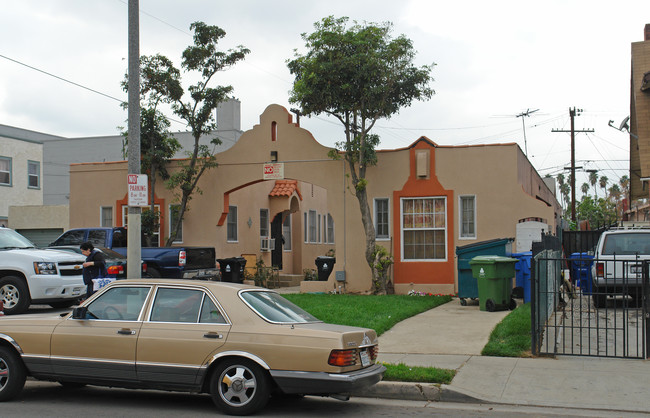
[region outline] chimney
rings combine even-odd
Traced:
[[[644,35],[645,35],[644,40],[646,41],[650,41],[650,24],[646,24],[645,26]]]

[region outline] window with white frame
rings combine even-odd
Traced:
[[[36,161],[28,161],[28,188],[35,189],[40,189],[40,162]]]
[[[476,238],[476,197],[473,195],[466,195],[464,196],[460,196],[460,202],[459,206],[460,214],[460,238]]]
[[[402,198],[402,208],[401,221],[402,231],[402,252],[404,260],[446,260],[446,197],[432,197],[430,198]]]
[[[269,233],[269,210],[267,209],[260,209],[260,237],[264,238],[268,238],[270,234]]]
[[[309,242],[312,243],[316,243],[317,241],[317,228],[318,230],[317,221],[317,212],[314,210],[310,210],[309,213]]]
[[[284,241],[283,249],[286,251],[290,251],[292,248],[292,240],[291,217],[291,213],[285,216],[282,227],[282,234]]]
[[[389,198],[374,198],[375,219],[375,223],[376,239],[389,239]]]
[[[113,225],[113,209],[111,206],[105,207],[107,206],[102,206],[100,209],[100,223],[101,227],[112,227]]]
[[[336,243],[335,242],[334,229],[334,221],[332,216],[328,212],[327,219],[327,243],[332,244]]]
[[[317,221],[318,229],[317,234],[317,238],[316,242],[320,243],[325,241],[321,241],[322,234],[321,231],[322,231],[321,226],[321,214],[318,214],[317,217],[318,220]]]
[[[304,242],[307,243],[308,241],[308,216],[307,212],[304,212],[303,228],[304,234]]]
[[[227,242],[237,242],[238,238],[238,230],[237,226],[238,222],[237,207],[235,206],[229,206],[229,210],[227,218]]]
[[[11,186],[12,182],[12,178],[11,174],[12,170],[12,159],[8,157],[0,157],[0,185]]]
[[[180,212],[181,204],[169,204],[169,220],[170,236],[171,234],[171,230],[175,225],[180,216]],[[182,221],[181,221],[174,243],[183,243],[183,225]]]

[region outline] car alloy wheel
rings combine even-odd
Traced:
[[[28,288],[24,280],[14,276],[4,276],[0,281],[0,300],[3,301],[5,314],[17,314],[26,311],[30,304]]]
[[[22,391],[26,380],[26,370],[24,365],[15,351],[8,347],[0,347],[0,401],[4,401],[12,399]]]
[[[246,415],[261,409],[267,403],[270,392],[266,371],[252,361],[245,359],[227,359],[217,367],[213,375],[210,391],[215,404],[226,413],[237,415]]]

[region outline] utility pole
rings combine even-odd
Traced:
[[[139,0],[128,0],[128,128],[128,174],[140,174],[140,84],[139,41]],[[128,210],[127,247],[127,278],[139,278],[141,274],[141,207],[129,206]]]
[[[527,157],[527,141],[526,137],[525,124],[524,117],[528,116],[528,117],[533,113],[538,111],[539,109],[532,110],[528,109],[527,110],[527,111],[521,113],[515,116],[517,117],[521,117],[522,119],[523,132],[525,147],[525,154]]]
[[[571,128],[570,131],[553,129],[552,132],[570,132],[571,136],[571,206],[571,219],[575,224],[576,220],[576,210],[575,187],[575,180],[576,182],[575,173],[576,168],[575,163],[575,133],[587,133],[595,131],[592,129],[581,130],[575,131],[574,118],[580,115],[583,111],[582,109],[578,109],[574,108],[569,110]]]

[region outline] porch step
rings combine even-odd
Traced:
[[[290,274],[280,273],[278,277],[278,284],[274,283],[269,283],[269,287],[291,287],[300,286],[300,282],[304,280],[304,276],[300,274]]]

